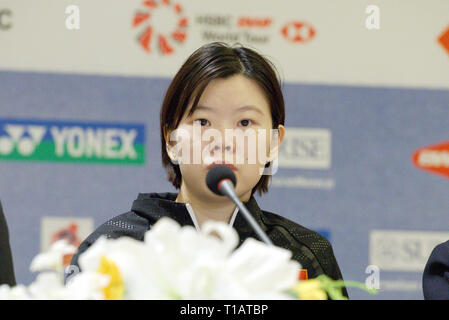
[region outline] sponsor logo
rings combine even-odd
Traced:
[[[70,225],[60,230],[57,230],[52,236],[51,245],[55,242],[60,240],[64,240],[70,244],[76,247],[78,247],[81,243],[77,233],[78,225],[75,223],[71,223]],[[67,266],[70,265],[71,260],[73,256],[73,254],[65,254],[63,257],[63,266]]]
[[[270,16],[240,16],[213,14],[202,15],[196,16],[194,21],[199,26],[203,41],[209,42],[212,41],[238,42],[244,42],[253,45],[268,45],[272,39],[279,37],[279,31],[283,38],[289,42],[296,43],[304,43],[313,39],[316,33],[315,29],[310,23],[299,21],[292,21],[284,24],[279,28],[282,22],[276,20]]]
[[[53,243],[59,240],[65,240],[76,247],[78,247],[82,241],[90,235],[93,231],[94,223],[92,218],[82,218],[60,217],[55,217],[43,217],[41,221],[41,252],[46,252]],[[70,254],[63,257],[63,265],[68,266],[73,255]]]
[[[412,231],[382,230],[373,230],[370,234],[370,264],[375,265],[385,271],[399,271],[422,272],[432,251],[436,245],[446,241],[449,237],[449,232]]]
[[[314,129],[292,128],[287,128],[285,137],[280,149],[279,160],[279,166],[289,168],[316,169],[330,169],[331,165],[331,132],[327,129]]]
[[[51,243],[53,243],[60,240],[65,240],[70,244],[76,247],[78,247],[79,246],[81,242],[77,234],[78,226],[76,223],[71,223],[71,224],[64,228],[53,233]]]
[[[195,19],[196,24],[199,26],[203,41],[209,42],[214,41],[237,42],[245,42],[251,44],[255,44],[259,45],[268,43],[271,37],[269,31],[273,23],[273,19],[270,17],[240,16],[213,14],[207,14],[205,15],[198,15]]]
[[[195,15],[190,19],[181,5],[170,0],[143,0],[132,18],[132,28],[136,29],[137,41],[142,49],[150,54],[156,51],[163,56],[174,54],[179,47],[187,41],[188,29],[192,27],[198,32],[201,40],[206,43],[216,41],[235,43],[245,43],[251,45],[269,45],[272,39],[280,38],[294,44],[310,42],[316,35],[316,30],[310,23],[299,20],[289,21],[276,21],[271,15],[253,15],[239,14],[203,13]]]
[[[412,161],[414,165],[420,169],[425,170],[431,173],[439,175],[444,177],[449,178],[449,141],[418,149],[412,156]]]
[[[233,25],[231,25],[232,19],[232,15],[218,15],[209,14],[205,15],[202,15],[196,16],[195,20],[196,24],[200,26],[219,27],[225,27],[229,28]]]
[[[7,30],[11,28],[12,26],[12,14],[11,10],[7,9],[0,9],[0,30]]]
[[[145,164],[145,148],[144,125],[138,124],[114,124],[70,122],[60,122],[28,120],[0,119],[0,160],[15,161],[44,161],[90,163],[106,163],[128,165]]]
[[[441,45],[446,51],[449,55],[449,27],[444,31],[443,32],[438,39],[438,41]]]
[[[331,146],[332,142],[331,131],[327,129],[315,128],[287,128],[285,137],[281,145],[278,164],[280,168],[288,168],[312,170],[329,170],[331,167]],[[310,177],[302,175],[294,175],[290,174],[287,176],[274,175],[272,181],[272,185],[277,187],[298,188],[312,189],[331,190],[335,188],[336,183],[333,178],[321,177]]]
[[[315,189],[326,190],[331,190],[335,188],[336,183],[334,179],[330,178],[312,178],[301,176],[293,176],[281,177],[277,175],[274,175],[272,181],[272,185],[276,187],[293,188]]]
[[[172,54],[177,46],[185,42],[187,36],[188,18],[184,15],[184,11],[181,5],[176,3],[172,3],[168,0],[157,1],[153,0],[142,1],[142,8],[134,15],[132,23],[133,28],[138,28],[140,31],[138,38],[138,42],[143,50],[151,54],[156,47],[161,55],[168,55]]]
[[[401,280],[382,280],[380,283],[380,290],[385,291],[417,291],[422,292],[422,283],[421,281]]]
[[[281,31],[282,36],[287,40],[294,43],[302,43],[307,42],[314,38],[316,34],[316,32],[312,25],[306,22],[300,21],[294,21],[286,23],[282,28]]]
[[[261,17],[263,18],[255,17],[239,17],[237,21],[237,25],[238,27],[257,28],[266,28],[272,25],[272,18],[268,17]]]

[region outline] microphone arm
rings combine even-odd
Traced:
[[[260,239],[264,242],[269,245],[273,245],[273,244],[266,234],[263,231],[245,206],[240,200],[237,196],[234,191],[234,186],[230,179],[223,179],[219,184],[219,191],[224,195],[228,197],[236,204],[240,211],[256,233]]]

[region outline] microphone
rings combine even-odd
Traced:
[[[247,221],[262,241],[269,245],[274,245],[268,237],[262,230],[248,210],[244,204],[240,200],[235,193],[236,177],[232,169],[227,166],[223,165],[217,165],[210,169],[206,177],[206,183],[209,189],[217,195],[226,196],[232,200],[237,206]]]

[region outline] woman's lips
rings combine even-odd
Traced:
[[[238,170],[235,166],[231,164],[218,162],[215,162],[207,166],[208,171],[209,170],[215,166],[219,165],[223,165],[228,167],[232,169],[234,171],[238,171]]]

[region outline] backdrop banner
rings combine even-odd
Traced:
[[[332,1],[241,1],[217,2],[212,6],[209,1],[6,1],[0,4],[0,173],[0,197],[8,223],[17,281],[28,285],[36,276],[28,270],[32,257],[58,239],[64,238],[76,245],[106,220],[129,210],[138,193],[175,191],[168,181],[161,165],[159,115],[162,100],[173,75],[190,53],[203,44],[217,40],[250,45],[273,60],[281,75],[286,104],[286,137],[282,145],[278,170],[273,177],[269,193],[258,198],[261,208],[277,213],[325,236],[332,244],[344,278],[380,287],[379,295],[371,295],[350,287],[350,297],[356,299],[422,299],[422,271],[433,247],[449,238],[449,49],[449,19],[441,12],[449,12],[449,1],[377,1],[381,19],[380,30],[370,30],[365,26],[368,3],[352,0],[336,3]],[[76,7],[79,11],[80,29],[69,29],[76,22]]]

